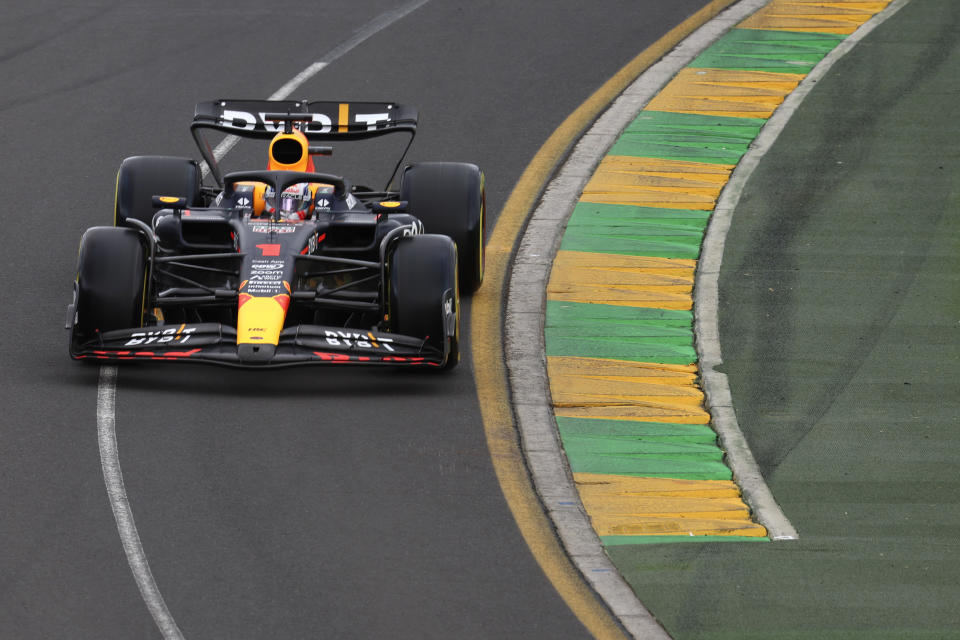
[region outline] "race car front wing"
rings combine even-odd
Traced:
[[[441,350],[424,340],[396,334],[312,325],[301,325],[287,328],[280,333],[278,344],[237,344],[236,328],[217,323],[198,323],[147,327],[105,332],[80,344],[71,344],[71,357],[79,360],[116,361],[173,361],[205,363],[239,367],[263,368],[313,364],[358,364],[443,366],[449,354],[449,340],[444,340],[445,349]]]

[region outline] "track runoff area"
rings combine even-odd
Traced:
[[[794,540],[798,535],[772,498],[738,428],[726,385],[706,384],[706,401],[698,383],[707,368],[721,365],[715,317],[705,333],[703,289],[712,289],[712,313],[716,308],[716,284],[723,244],[713,247],[711,256],[698,255],[703,232],[712,214],[724,231],[744,183],[807,93],[852,46],[904,6],[907,2],[774,2],[754,3],[753,12],[700,53],[639,112],[593,173],[568,165],[545,194],[582,192],[555,257],[556,241],[542,239],[550,226],[561,227],[570,211],[541,205],[542,218],[534,217],[514,268],[511,300],[529,303],[508,317],[507,353],[524,447],[542,496],[574,560],[635,637],[653,637],[663,633],[640,605],[623,602],[621,585],[601,565],[577,516],[583,506],[596,534],[636,589],[643,545],[653,542]],[[530,341],[510,342],[514,314],[535,318],[522,337],[536,339],[536,302],[543,299],[529,286],[546,267],[551,273],[546,302],[546,351],[548,379],[534,361],[521,357]],[[529,400],[527,380],[550,385],[557,425],[577,490],[556,490],[556,436],[530,425],[544,420],[544,410]],[[577,148],[597,158],[618,126],[602,120]],[[684,616],[711,628],[683,606],[673,606],[671,633]],[[690,312],[694,277],[697,283],[697,328]],[[712,422],[720,433],[722,449],[707,424]],[[707,267],[712,284],[702,278]]]

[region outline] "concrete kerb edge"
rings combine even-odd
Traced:
[[[671,79],[705,49],[749,15],[766,5],[771,0],[741,0],[695,31],[633,82],[581,138],[545,190],[526,226],[510,276],[504,325],[506,364],[521,442],[533,482],[571,559],[628,633],[635,638],[670,638],[645,607],[609,559],[581,503],[556,428],[546,370],[543,324],[545,315],[547,278],[571,212],[592,172],[626,126]]]
[[[735,169],[720,195],[705,236],[695,280],[694,293],[695,336],[701,371],[701,383],[713,424],[735,479],[758,522],[767,528],[770,539],[776,541],[797,540],[799,534],[783,513],[763,478],[750,448],[739,426],[732,403],[727,376],[714,369],[722,364],[718,323],[718,280],[726,236],[730,228],[732,216],[748,180],[802,102],[833,65],[874,29],[902,8],[910,0],[893,0],[884,10],[878,13],[842,42],[817,64],[768,120]]]

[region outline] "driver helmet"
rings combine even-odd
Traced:
[[[309,184],[303,183],[288,187],[280,194],[279,211],[278,219],[292,221],[299,221],[308,218],[312,212],[313,200],[313,191]],[[275,191],[273,187],[267,186],[264,191],[264,214],[272,217],[276,215],[278,210]]]

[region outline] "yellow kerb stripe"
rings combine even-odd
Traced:
[[[551,356],[546,359],[555,416],[648,421],[689,424],[707,424],[711,418],[703,406],[704,395],[697,385],[696,365],[668,365],[596,358],[584,358],[564,356]]]
[[[662,479],[586,473],[575,473],[574,478],[580,497],[597,533],[602,536],[617,535],[631,535],[736,536],[763,537],[767,535],[766,529],[750,520],[749,510],[742,500],[736,485],[732,481]]]
[[[688,68],[681,71],[647,106],[648,110],[734,117],[768,118],[805,76],[798,74],[776,73],[770,72]]]
[[[681,310],[689,310],[692,306],[692,291],[696,264],[696,260],[643,257],[562,250],[557,253],[547,289],[548,299],[573,302],[596,303],[624,306]]]
[[[888,5],[890,1],[841,1],[825,2],[821,0],[774,0],[737,26],[740,28],[826,33],[845,35],[852,33],[875,14],[881,11]]]
[[[594,175],[584,189],[581,200],[585,202],[696,210],[712,210],[721,191],[735,165],[715,164],[625,156],[607,156],[602,161]]]

